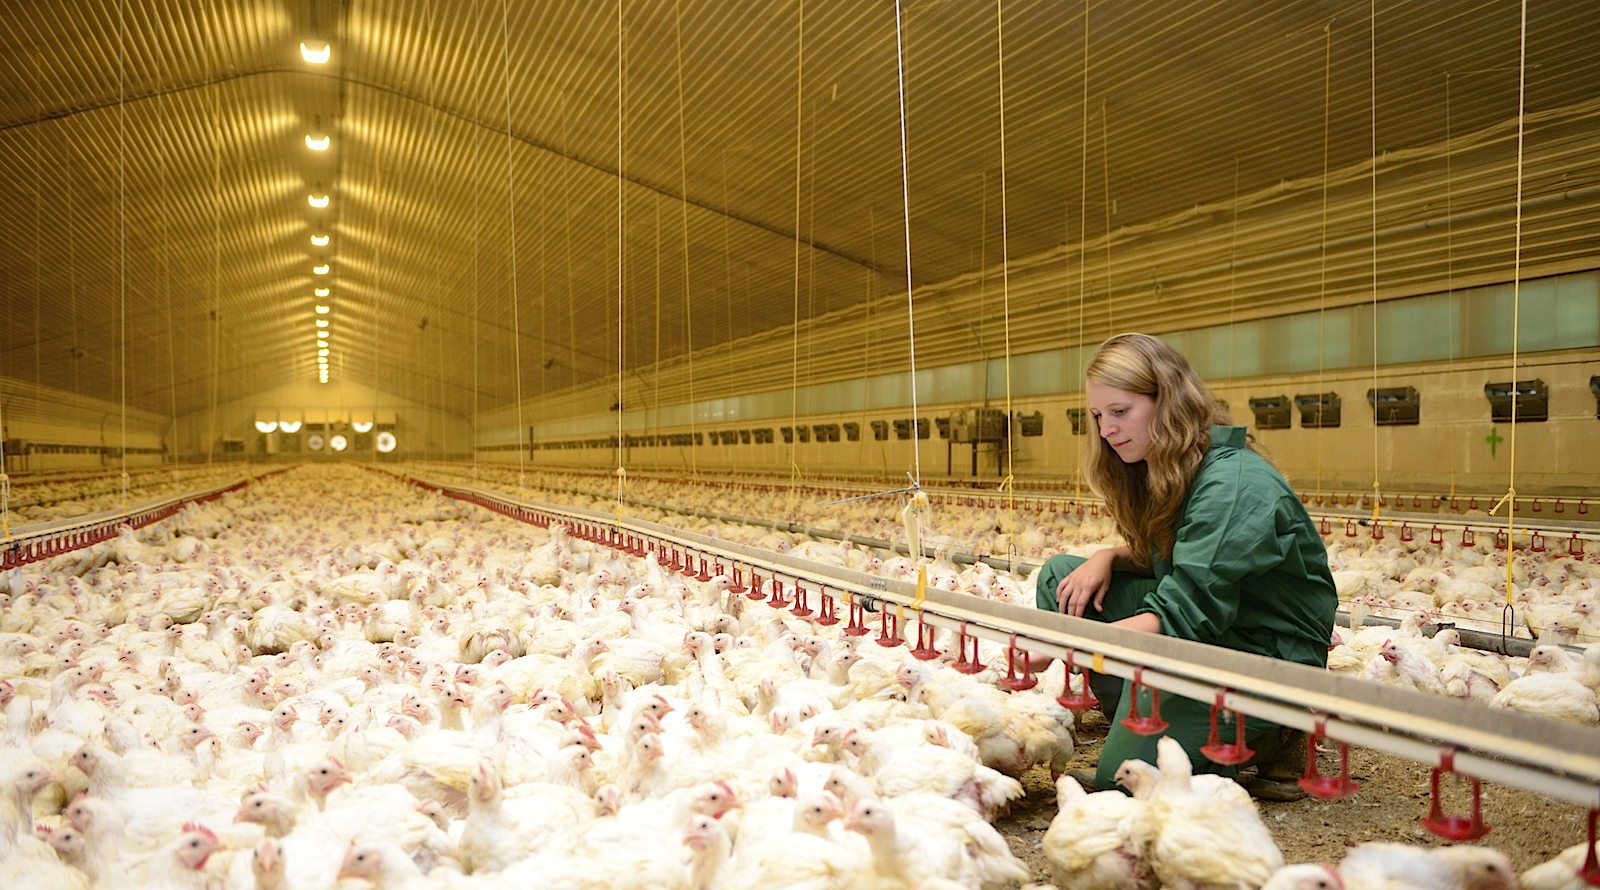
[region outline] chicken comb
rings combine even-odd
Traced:
[[[218,840],[217,835],[208,827],[198,823],[188,822],[183,824],[182,828],[184,832],[201,834],[214,841]]]

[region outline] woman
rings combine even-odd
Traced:
[[[1252,449],[1245,428],[1232,426],[1228,414],[1183,356],[1155,337],[1132,333],[1112,337],[1099,348],[1086,369],[1086,397],[1100,437],[1091,447],[1087,471],[1092,486],[1103,495],[1126,546],[1103,549],[1086,558],[1058,555],[1048,561],[1038,576],[1037,606],[1134,630],[1162,634],[1324,668],[1337,600],[1323,540],[1295,494],[1280,474]],[[1120,700],[1101,703],[1113,717],[1094,780],[1098,789],[1112,788],[1117,767],[1131,757],[1154,763],[1158,736],[1138,736],[1120,724],[1129,712],[1128,682],[1096,678],[1097,690]],[[1160,714],[1172,725],[1163,733],[1180,740],[1200,771],[1237,775],[1237,769],[1215,765],[1198,752],[1208,737],[1210,704],[1163,695]],[[1274,724],[1249,718],[1246,735],[1258,752],[1263,777],[1292,780],[1282,761],[1294,762],[1297,753],[1286,748],[1305,744]],[[1263,796],[1293,796],[1295,789],[1286,782],[1263,781]]]

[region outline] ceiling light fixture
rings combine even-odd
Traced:
[[[325,319],[316,319],[316,326],[319,328],[324,328],[328,327],[328,321]]]
[[[330,264],[323,264],[314,267],[313,271],[315,274],[322,275],[328,274],[330,268]]]
[[[320,297],[327,297],[330,293],[330,288],[315,288],[314,291],[315,296]]]
[[[320,197],[316,196],[308,196],[308,203],[315,208],[326,208],[329,203],[329,196],[325,194]]]
[[[358,433],[367,433],[373,428],[374,424],[370,421],[351,421],[351,426],[354,431]]]
[[[301,429],[302,421],[281,421],[279,425],[282,432],[290,434],[297,433]]]
[[[255,421],[255,428],[262,433],[269,433],[273,432],[278,428],[278,424],[273,421]]]
[[[323,151],[328,149],[331,143],[331,137],[325,135],[319,140],[308,134],[305,138],[305,142],[308,148],[315,151]]]
[[[325,246],[329,243],[330,237],[327,235],[312,235],[310,238],[312,244],[316,246]]]
[[[326,314],[330,311],[328,305],[315,305],[315,312],[318,314]]]
[[[323,348],[318,351],[319,356],[324,358],[328,356],[329,352],[328,348]]]
[[[312,49],[306,45],[303,41],[300,45],[301,54],[305,61],[315,64],[322,64],[327,62],[331,55],[331,44],[324,44],[321,49]]]

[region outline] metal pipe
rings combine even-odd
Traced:
[[[490,491],[451,489],[447,483],[429,482],[432,486],[559,518],[598,523],[762,568],[768,573],[829,587],[854,600],[872,599],[946,630],[965,628],[968,634],[997,643],[1022,640],[1024,649],[1062,658],[1070,652],[1092,654],[1094,670],[1125,678],[1142,667],[1141,681],[1155,688],[1206,702],[1222,689],[1226,708],[1308,731],[1321,727],[1329,738],[1437,766],[1444,751],[1455,751],[1455,771],[1528,790],[1581,806],[1600,808],[1600,755],[1590,730],[1509,711],[1489,710],[1485,705],[1383,686],[1306,666],[1158,635],[1141,634],[1094,622],[928,588],[919,600],[913,586],[650,523],[595,511],[556,507],[512,499]]]

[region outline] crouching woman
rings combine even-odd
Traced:
[[[1101,550],[1086,558],[1058,554],[1037,575],[1037,606],[1142,632],[1158,633],[1323,668],[1338,601],[1324,542],[1288,482],[1254,449],[1244,428],[1233,426],[1226,410],[1182,355],[1156,337],[1131,332],[1107,339],[1086,367],[1086,397],[1098,431],[1086,468],[1091,483],[1104,498],[1126,545]],[[1098,789],[1114,788],[1114,773],[1126,758],[1154,761],[1158,736],[1140,736],[1121,726],[1132,702],[1124,679],[1096,678],[1103,709],[1114,715],[1095,775]],[[1303,761],[1304,740],[1268,722],[1249,717],[1246,737],[1267,759],[1261,771],[1269,797],[1295,794],[1288,772]],[[1180,740],[1200,771],[1237,775],[1235,769],[1206,762],[1198,750],[1208,737],[1210,704],[1163,695],[1160,714],[1172,725],[1163,733]]]

